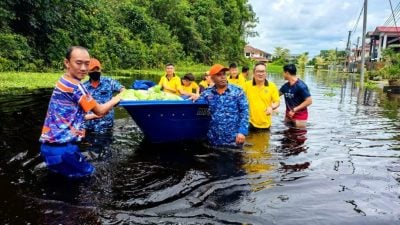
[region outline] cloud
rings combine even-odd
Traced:
[[[275,47],[280,47],[287,48],[294,54],[309,52],[311,56],[319,55],[320,50],[329,49],[344,49],[346,46],[348,31],[353,29],[363,4],[363,0],[342,0],[338,1],[326,0],[248,0],[259,19],[259,23],[255,30],[259,33],[259,37],[249,38],[247,41],[255,47],[273,53]],[[369,1],[368,10],[368,30],[374,30],[376,26],[382,25],[390,14],[390,5],[385,1]],[[355,32],[352,36],[352,42],[355,43],[358,36],[361,36],[362,26],[362,17]]]

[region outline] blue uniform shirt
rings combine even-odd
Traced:
[[[202,93],[199,99],[206,101],[209,105],[209,109],[211,116],[210,126],[207,134],[210,144],[218,146],[224,146],[235,145],[236,134],[240,133],[244,135],[248,135],[249,115],[249,108],[247,99],[242,89],[233,85],[228,84],[228,88],[221,94],[218,93],[215,86],[207,89]]]
[[[99,85],[97,87],[93,87],[89,81],[84,82],[84,85],[88,91],[92,96],[99,104],[103,104],[107,102],[112,99],[114,93],[120,91],[120,89],[124,87],[117,81],[111,78],[107,77],[101,76],[99,81]],[[85,123],[85,128],[97,132],[103,132],[112,127],[114,118],[114,111],[112,108],[109,113],[103,117],[99,119],[87,120]]]
[[[305,99],[311,96],[311,95],[307,86],[302,80],[298,79],[295,84],[291,86],[288,82],[283,85],[280,89],[280,91],[284,96],[287,110],[291,110],[305,101]]]

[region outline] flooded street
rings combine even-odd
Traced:
[[[244,150],[231,149],[214,150],[196,142],[174,144],[152,145],[144,142],[140,130],[122,107],[117,108],[113,133],[100,137],[89,137],[82,145],[85,154],[97,169],[93,177],[82,180],[69,180],[50,173],[45,168],[40,157],[38,140],[52,90],[39,90],[30,94],[14,96],[0,96],[0,188],[0,224],[309,224],[400,224],[400,117],[399,113],[400,97],[388,96],[380,91],[359,92],[355,80],[345,75],[309,70],[301,77],[309,86],[313,98],[307,130],[299,130],[283,125],[284,101],[282,96],[279,115],[274,116],[271,132],[251,132]],[[280,74],[269,76],[280,87],[284,82]],[[133,80],[129,79],[120,80],[129,87]]]

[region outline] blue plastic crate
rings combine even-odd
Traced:
[[[119,104],[125,108],[142,131],[147,139],[154,143],[172,142],[185,140],[204,139],[208,130],[210,120],[210,116],[207,103],[198,101],[194,103],[190,100],[178,101],[171,101],[167,100],[161,101],[157,100],[141,101],[132,101],[122,100]]]

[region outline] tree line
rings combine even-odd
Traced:
[[[169,62],[175,63],[180,62],[211,64],[218,61],[234,61],[239,62],[244,60],[243,50],[246,37],[257,35],[252,29],[256,26],[257,18],[251,6],[247,0],[73,0],[2,0],[0,4],[0,57],[0,71],[22,70],[27,71],[39,71],[61,69],[65,52],[68,47],[74,45],[80,45],[88,48],[91,55],[99,59],[106,65],[107,69],[138,69],[159,67]]]

